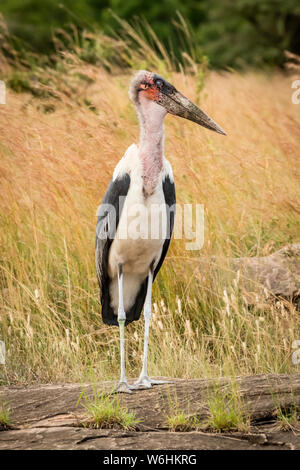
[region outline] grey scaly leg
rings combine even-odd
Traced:
[[[152,294],[153,272],[153,266],[149,270],[146,298],[144,308],[145,327],[144,342],[144,350],[143,365],[141,373],[138,380],[135,383],[136,387],[143,388],[150,388],[156,384],[171,383],[171,382],[159,380],[155,380],[148,377],[147,368],[148,345],[149,333],[150,320],[152,313]]]
[[[124,332],[125,328],[126,314],[124,309],[123,294],[123,278],[122,265],[119,265],[118,274],[118,290],[119,294],[118,317],[118,321],[120,333],[120,345],[121,367],[121,372],[120,381],[116,390],[116,392],[132,393],[131,390],[135,387],[130,386],[127,381],[126,377],[125,368],[125,334]]]

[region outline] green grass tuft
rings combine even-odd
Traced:
[[[186,432],[194,430],[198,428],[200,424],[196,416],[191,416],[183,410],[177,409],[174,414],[170,414],[170,415],[166,417],[166,424],[168,428],[171,432]]]
[[[86,411],[86,415],[81,424],[85,427],[89,427],[97,429],[109,429],[117,427],[127,430],[135,430],[140,421],[136,417],[136,413],[128,411],[128,409],[121,406],[120,399],[116,396],[112,396],[102,392],[101,393],[94,390],[93,398],[88,398],[84,391],[79,398],[78,405],[82,397],[84,397],[84,403],[83,405]]]
[[[166,425],[171,432],[186,432],[191,431],[196,429],[200,426],[200,422],[196,416],[192,416],[189,409],[189,402],[187,405],[187,411],[183,404],[179,404],[178,398],[176,392],[175,392],[173,396],[174,397],[168,396],[168,407],[169,411],[166,417]]]
[[[210,415],[205,425],[207,429],[215,432],[238,431],[247,432],[250,427],[250,416],[247,412],[243,403],[239,392],[237,389],[233,388],[231,392],[227,392],[216,390],[213,396],[208,401],[208,407]]]
[[[3,430],[9,429],[12,425],[12,423],[10,415],[10,409],[8,405],[7,404],[0,401],[0,431]]]
[[[276,410],[276,427],[281,430],[284,431],[288,431],[297,429],[297,431],[300,427],[300,426],[298,418],[298,410],[296,405],[292,405],[286,408],[278,407]]]

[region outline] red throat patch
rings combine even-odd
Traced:
[[[142,93],[144,93],[147,97],[149,99],[156,101],[159,95],[159,90],[156,88],[149,87],[147,83],[141,83],[139,87],[143,89]],[[154,86],[154,82],[151,78],[149,81],[150,85]]]
[[[152,100],[155,101],[156,101],[159,95],[159,90],[154,88],[147,88],[149,89],[144,89],[146,90],[141,93],[144,93],[147,97],[147,98]]]

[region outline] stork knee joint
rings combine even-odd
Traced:
[[[126,315],[124,310],[120,310],[119,308],[118,313],[118,321],[120,324],[120,320],[122,322],[125,322],[126,318]]]

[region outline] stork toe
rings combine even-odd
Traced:
[[[141,376],[135,383],[136,388],[152,388],[153,385],[168,384],[170,384],[174,382],[163,380],[158,380],[150,378],[149,377],[145,375],[146,376]]]
[[[124,393],[131,394],[133,393],[132,389],[133,390],[137,387],[129,385],[127,381],[120,381],[116,389],[115,388],[115,393]]]

